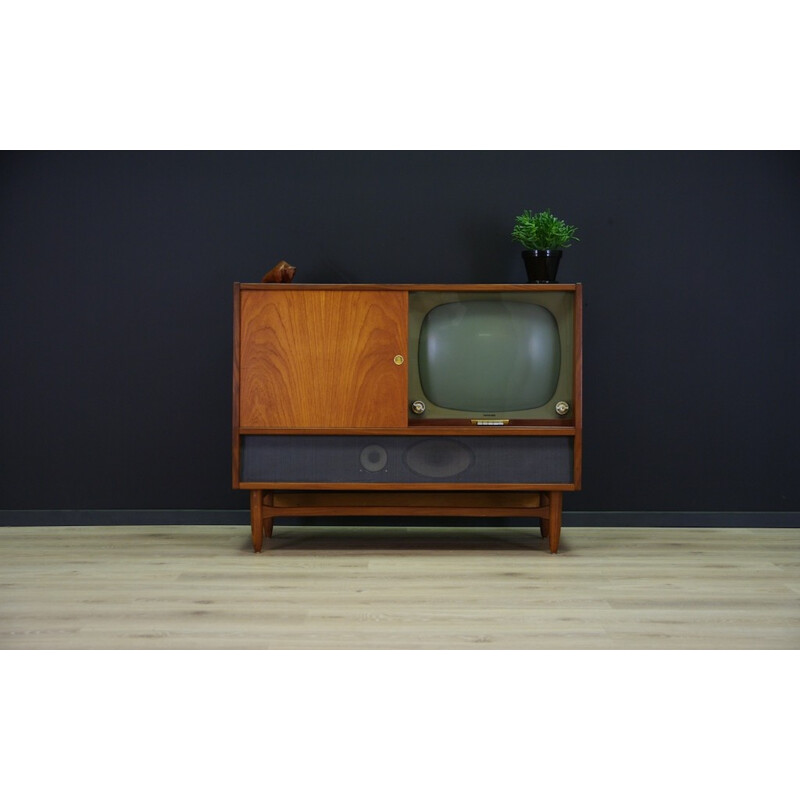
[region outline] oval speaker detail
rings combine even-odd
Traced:
[[[405,457],[406,466],[413,472],[421,476],[432,478],[442,478],[455,476],[467,470],[472,464],[474,459],[472,451],[465,444],[449,439],[438,438],[432,439],[427,439],[413,445],[406,450]]]
[[[360,464],[366,471],[373,472],[378,472],[382,470],[386,467],[388,460],[388,455],[386,450],[381,445],[373,444],[366,447],[361,451],[360,458]]]

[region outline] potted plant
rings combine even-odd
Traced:
[[[558,265],[564,248],[569,247],[572,241],[580,241],[574,235],[577,229],[556,217],[548,209],[534,214],[528,210],[517,216],[511,238],[526,248],[522,254],[528,276],[528,283],[550,283],[555,282]]]

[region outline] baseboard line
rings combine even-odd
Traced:
[[[53,510],[0,510],[0,527],[156,525],[248,525],[250,511],[238,509],[217,510],[143,509],[57,509]],[[692,511],[659,512],[641,511],[566,511],[563,517],[564,527],[635,527],[800,528],[800,512],[726,511],[697,512]],[[350,518],[334,518],[288,519],[279,521],[286,524],[327,525],[355,525],[410,526],[414,525],[465,526],[465,519],[440,517],[430,518],[374,518],[370,517]],[[470,521],[470,526],[522,526],[531,524],[530,520],[506,518],[497,520],[477,519]]]
[[[565,512],[563,516],[563,524],[568,527],[684,527],[717,528],[800,528],[800,512],[728,511],[699,512],[695,511],[657,512],[644,511],[628,512],[610,511]]]

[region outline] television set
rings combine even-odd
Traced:
[[[438,424],[465,421],[480,425],[527,424],[571,424],[574,418],[575,334],[574,291],[553,291],[535,292],[411,292],[409,298],[409,424]]]

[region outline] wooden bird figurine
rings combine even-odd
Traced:
[[[296,268],[292,266],[287,262],[282,260],[262,278],[262,282],[268,283],[272,282],[279,283],[288,283],[292,281],[296,272]]]

